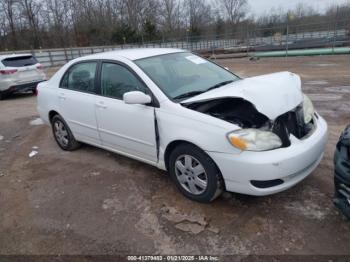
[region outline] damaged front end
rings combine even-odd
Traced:
[[[261,144],[257,146],[261,149],[259,150],[254,150],[255,146],[252,146],[252,151],[260,151],[269,150],[282,147],[289,147],[291,144],[291,134],[298,139],[303,139],[311,135],[315,127],[314,118],[318,116],[312,112],[311,118],[308,114],[308,120],[305,116],[305,109],[303,103],[295,108],[279,116],[275,120],[270,119],[265,115],[258,111],[252,103],[242,98],[228,97],[210,100],[188,103],[183,105],[190,109],[218,118],[238,126],[243,130],[251,130],[244,136],[248,137],[255,136],[255,137],[260,136],[266,140],[270,140],[271,145]],[[232,144],[243,150],[249,150],[249,148],[243,146],[241,147],[235,144],[239,145],[240,141],[234,141],[230,138]],[[271,132],[278,137],[280,141],[273,141],[276,137],[270,134]]]
[[[281,139],[282,143],[282,147],[288,147],[291,143],[290,139],[290,135],[292,135],[298,139],[303,139],[311,135],[315,127],[314,119],[313,118],[307,123],[305,123],[305,119],[303,106],[301,105],[294,109],[280,116],[274,121],[273,125],[272,132],[278,135]],[[317,114],[314,114],[317,119]]]
[[[265,126],[269,129],[269,120],[266,116],[262,114],[257,111],[253,104],[241,98],[223,98],[201,102],[193,103],[186,105],[187,108],[203,113],[207,114],[234,124],[242,128],[262,128]]]

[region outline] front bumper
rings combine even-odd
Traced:
[[[226,186],[226,190],[244,194],[260,196],[274,194],[286,190],[304,179],[314,170],[321,161],[327,140],[328,135],[327,128],[327,124],[323,118],[319,116],[318,119],[315,117],[316,128],[310,136],[301,140],[291,136],[291,144],[289,147],[263,152],[256,152],[246,151],[242,152],[238,155],[234,155],[225,153],[207,152],[215,162],[222,173]],[[269,187],[269,182],[259,187],[252,181],[271,182]]]

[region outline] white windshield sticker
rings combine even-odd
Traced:
[[[207,62],[206,60],[201,58],[197,56],[193,56],[195,55],[191,56],[188,56],[185,58],[192,62],[196,64],[200,64],[207,63]]]

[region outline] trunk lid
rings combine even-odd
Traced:
[[[15,82],[18,84],[26,83],[36,81],[42,80],[42,77],[39,71],[34,64],[33,66],[29,66],[16,68],[18,70],[17,73]]]

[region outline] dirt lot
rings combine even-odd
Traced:
[[[350,224],[332,205],[333,185],[333,169],[332,158],[335,144],[341,131],[350,121],[350,56],[337,56],[333,57],[321,57],[265,59],[254,61],[243,59],[217,61],[243,76],[288,70],[301,75],[305,92],[311,95],[316,107],[329,123],[330,135],[325,157],[315,172],[304,181],[288,191],[268,197],[251,197],[228,193],[211,204],[199,204],[186,199],[178,192],[165,173],[145,164],[89,146],[74,152],[64,152],[56,146],[49,127],[29,122],[37,118],[35,97],[28,95],[16,95],[0,103],[0,254],[218,254],[350,254]],[[28,154],[34,149],[39,153],[30,158]]]

